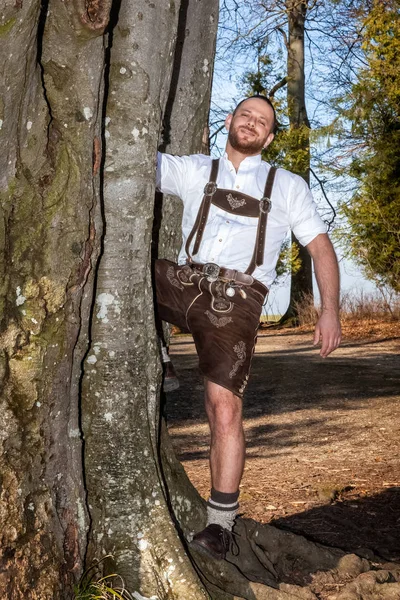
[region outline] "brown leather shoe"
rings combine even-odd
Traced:
[[[192,548],[214,558],[220,560],[224,560],[228,551],[229,551],[233,540],[231,532],[217,524],[210,524],[203,530],[195,535],[189,545]]]

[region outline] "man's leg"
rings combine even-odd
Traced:
[[[230,532],[233,527],[238,508],[239,486],[243,472],[245,457],[245,443],[242,419],[242,400],[232,392],[221,386],[206,379],[205,384],[205,405],[211,432],[210,462],[212,489],[207,505],[207,526],[203,531],[195,535],[192,544],[198,548],[220,559],[225,557],[230,545],[231,537]]]
[[[207,507],[208,517],[207,524],[216,523],[227,529],[231,531],[238,508],[239,485],[242,477],[245,458],[245,443],[242,419],[242,400],[230,391],[206,379],[205,384],[205,405],[211,432],[210,459],[211,481],[212,485],[211,494]]]
[[[238,491],[243,472],[245,456],[245,444],[242,420],[242,400],[227,389],[206,379],[205,384],[205,406],[209,422],[211,433],[210,462],[212,488],[225,493],[233,493]]]

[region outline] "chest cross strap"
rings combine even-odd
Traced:
[[[258,224],[256,238],[253,255],[250,263],[245,273],[251,275],[255,269],[263,264],[267,220],[268,214],[271,208],[271,195],[276,172],[276,167],[271,167],[269,171],[265,186],[263,198],[259,201],[247,196],[246,197],[259,207],[259,214],[254,214],[253,207],[250,212],[245,211],[241,214],[245,216],[258,216]],[[186,253],[190,263],[191,259],[190,246],[195,234],[196,237],[193,248],[193,255],[197,254],[199,249],[202,238],[207,221],[210,207],[212,203],[224,209],[223,205],[217,199],[213,202],[213,197],[217,191],[217,186],[216,182],[219,166],[219,159],[213,159],[209,182],[205,185],[203,198],[193,227],[187,239],[185,247]],[[229,190],[222,190],[224,198]]]

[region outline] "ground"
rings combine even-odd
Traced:
[[[345,324],[343,345],[327,359],[321,359],[312,344],[312,330],[260,330],[252,368],[252,377],[244,400],[244,417],[247,445],[247,460],[241,488],[241,511],[248,517],[302,534],[312,540],[368,556],[369,549],[386,560],[400,560],[400,478],[399,465],[400,445],[399,434],[400,412],[400,323],[379,323],[371,322]],[[190,336],[180,335],[172,337],[171,352],[181,383],[180,389],[168,395],[166,408],[169,430],[177,453],[194,485],[206,499],[209,492],[208,450],[209,436],[203,404],[202,378],[198,370],[194,345]]]

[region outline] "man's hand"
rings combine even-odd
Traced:
[[[315,329],[314,341],[314,345],[321,343],[320,356],[325,358],[339,346],[341,341],[341,327],[338,315],[335,311],[323,311],[317,322]]]

